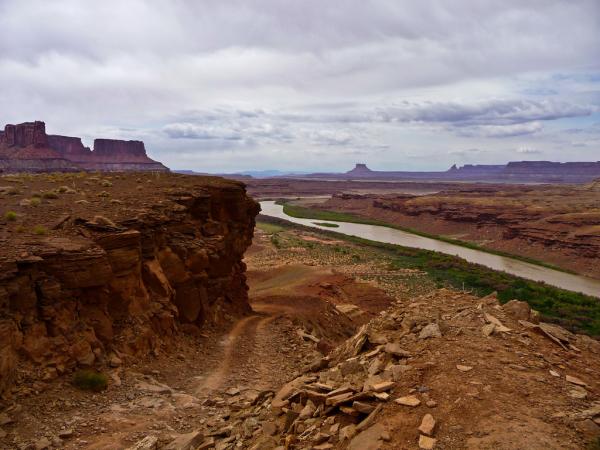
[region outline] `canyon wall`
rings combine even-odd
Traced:
[[[486,247],[536,259],[594,277],[600,277],[597,259],[600,252],[600,212],[597,182],[582,187],[564,186],[518,186],[500,185],[455,187],[447,191],[419,196],[407,194],[336,194],[329,200],[317,206],[323,209],[347,212],[432,234],[456,237],[461,240],[475,242]]]
[[[252,238],[258,204],[248,197],[242,184],[223,180],[194,178],[192,186],[172,189],[157,198],[154,185],[152,205],[141,212],[113,221],[87,213],[70,212],[50,235],[26,252],[21,247],[9,248],[0,260],[0,395],[16,382],[29,384],[38,379],[48,380],[79,367],[100,367],[138,355],[144,356],[168,347],[173,337],[183,330],[195,333],[202,327],[222,323],[249,312],[243,255]],[[134,210],[142,201],[130,199],[120,211]]]
[[[131,141],[108,139],[95,139],[93,151],[84,146],[80,138],[56,135],[46,135],[45,122],[38,121],[12,125],[6,125],[4,131],[0,133],[0,171],[11,172],[69,171],[86,170],[117,171],[168,171],[164,165],[148,157],[143,141]]]

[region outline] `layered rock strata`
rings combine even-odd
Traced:
[[[122,171],[130,170],[137,171],[168,171],[163,164],[148,158],[143,141],[130,141],[107,139],[95,139],[94,144],[94,150],[84,146],[80,138],[56,135],[46,135],[45,122],[37,121],[13,125],[6,125],[3,132],[0,132],[0,170],[11,172],[72,171],[83,170]]]
[[[456,236],[463,240],[477,242],[491,248],[534,258],[595,277],[600,276],[596,262],[600,251],[600,213],[597,187],[595,182],[583,187],[531,186],[510,187],[494,186],[484,187],[480,186],[466,187],[420,196],[405,194],[337,194],[323,204],[318,204],[319,208],[349,212],[437,235]]]
[[[207,325],[218,324],[249,312],[243,253],[251,243],[258,204],[248,197],[241,183],[204,178],[176,191],[172,188],[154,200],[150,208],[134,213],[135,201],[124,199],[122,211],[132,209],[131,217],[121,214],[117,220],[91,214],[67,215],[56,222],[51,233],[29,252],[0,257],[0,392],[5,392],[15,380],[50,379],[78,367],[102,366],[111,361],[158,351],[183,329],[193,332]]]

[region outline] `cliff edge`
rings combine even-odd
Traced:
[[[181,175],[140,173],[135,175],[94,177],[87,174],[26,175],[0,178],[0,203],[3,207],[0,222],[0,244],[3,248],[0,265],[0,393],[7,392],[14,383],[28,385],[37,380],[50,380],[79,367],[102,367],[134,356],[160,352],[181,330],[198,334],[200,328],[223,323],[249,312],[243,255],[251,240],[259,205],[247,196],[243,184],[214,177],[190,177]]]

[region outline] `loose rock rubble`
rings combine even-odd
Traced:
[[[536,315],[525,303],[513,301],[503,308],[493,295],[480,299],[463,293],[442,290],[407,303],[399,302],[363,327],[352,337],[265,400],[262,407],[250,413],[269,426],[269,435],[257,432],[252,438],[243,440],[242,448],[320,449],[341,448],[357,449],[404,448],[579,448],[599,434],[600,410],[590,399],[597,399],[598,387],[592,366],[598,368],[600,363],[595,342],[548,324],[536,325],[563,334],[572,350],[568,350],[518,322]],[[502,431],[501,426],[535,421],[552,426],[554,443],[548,445],[543,426],[531,428],[521,447],[513,434]],[[492,333],[483,336],[479,329],[487,324],[495,325]],[[585,389],[586,397],[569,395],[573,388]],[[495,417],[496,425],[485,422],[488,417]],[[561,375],[557,378],[549,373],[549,369]]]

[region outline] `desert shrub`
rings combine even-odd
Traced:
[[[38,225],[33,228],[33,230],[34,234],[39,235],[43,235],[47,234],[48,231],[44,226]]]
[[[29,205],[32,206],[36,207],[40,205],[41,203],[41,201],[39,197],[34,197],[29,200]]]
[[[25,227],[22,225],[18,225],[15,229],[16,232],[21,233],[25,232]]]
[[[73,380],[73,384],[78,388],[84,390],[89,390],[95,392],[99,392],[107,388],[108,384],[108,378],[105,374],[91,370],[78,370],[74,375]]]
[[[112,187],[113,185],[110,181],[106,180],[103,180],[101,184],[104,187]]]
[[[272,235],[270,241],[271,239],[271,243],[278,249],[280,249],[284,246],[283,245],[280,238],[276,235]]]
[[[7,211],[4,215],[5,220],[10,221],[16,221],[17,217],[17,214],[13,211]]]
[[[334,223],[324,222],[313,222],[313,224],[317,225],[331,228],[335,228],[339,227],[339,225]]]
[[[57,199],[59,198],[58,194],[54,191],[47,191],[42,194],[42,198],[47,199]]]
[[[600,437],[597,438],[587,446],[587,450],[600,450]]]

